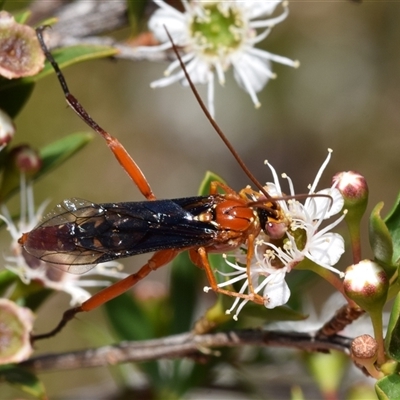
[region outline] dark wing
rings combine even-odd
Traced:
[[[22,245],[28,253],[46,262],[74,266],[100,263],[137,254],[172,248],[182,249],[190,247],[211,244],[217,232],[217,228],[211,223],[197,220],[196,216],[212,207],[212,202],[206,197],[194,197],[183,199],[101,204],[97,204],[84,200],[75,198],[64,201],[58,205],[47,215],[43,219],[39,225],[21,238]],[[91,267],[75,268],[64,268],[72,273],[83,273]]]

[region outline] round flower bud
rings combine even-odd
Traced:
[[[382,377],[382,372],[376,369],[375,364],[377,360],[379,352],[379,346],[377,340],[367,334],[363,334],[355,338],[352,343],[350,349],[352,358],[356,364],[362,367],[374,378],[379,379]]]
[[[341,193],[344,199],[344,208],[348,210],[346,219],[357,217],[356,218],[360,219],[364,213],[368,202],[369,189],[366,181],[364,177],[355,171],[339,172],[332,179],[333,184]]]
[[[17,169],[22,172],[31,173],[31,174],[36,172],[40,169],[42,162],[39,155],[37,151],[28,145],[21,145],[16,147],[11,150],[10,155],[14,162]]]
[[[363,309],[368,312],[375,311],[382,308],[386,301],[389,284],[387,276],[383,268],[376,263],[370,260],[364,260],[356,264],[351,266],[346,269],[344,281],[343,283],[345,292],[348,297],[354,301]]]
[[[358,336],[354,339],[351,345],[351,354],[354,359],[358,362],[360,360],[371,360],[375,361],[377,355],[378,345],[375,339],[371,336],[367,334]]]
[[[345,200],[345,206],[347,207],[359,204],[367,201],[369,192],[368,186],[366,181],[364,177],[360,174],[354,171],[347,171],[338,173],[333,177],[332,181],[335,186],[339,189],[343,196]]]
[[[34,316],[30,309],[26,308],[20,307],[15,303],[7,299],[0,299],[0,335],[1,339],[0,350],[0,364],[17,363],[27,359],[31,354],[33,350],[30,341],[30,334],[32,330]]]

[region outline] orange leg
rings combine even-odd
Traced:
[[[193,263],[199,267],[204,269],[209,283],[212,290],[217,293],[226,295],[232,297],[237,297],[251,301],[258,304],[263,304],[264,300],[261,295],[254,293],[253,287],[250,291],[250,294],[244,294],[220,288],[216,280],[208,259],[206,249],[203,247],[199,247],[201,248],[189,250],[190,257]],[[250,278],[249,280],[249,286],[251,283]]]
[[[218,181],[212,181],[210,185],[210,194],[213,195],[218,194],[218,189],[222,189],[225,193],[229,195],[233,195],[236,199],[238,196],[238,194],[231,188],[223,183],[222,183]]]
[[[43,39],[42,32],[46,27],[39,27],[36,31],[42,50],[54,69],[63,91],[66,100],[68,104],[87,125],[102,136],[105,140],[108,146],[120,164],[132,179],[146,199],[154,201],[155,197],[149,184],[139,167],[131,157],[126,150],[118,140],[107,132],[94,121],[75,97],[70,92],[64,77],[58,65],[52,55],[49,51]]]
[[[77,313],[90,311],[100,306],[125,292],[145,277],[151,272],[165,265],[174,259],[178,255],[181,250],[169,249],[156,252],[145,265],[140,268],[138,272],[134,273],[97,293],[77,307],[72,308],[64,312],[62,319],[56,327],[51,331],[47,333],[38,335],[31,335],[31,342],[52,337],[61,331],[64,327]]]
[[[70,92],[65,92],[65,97],[68,104],[81,118],[84,122],[102,136],[106,140],[107,145],[123,168],[131,178],[145,198],[149,200],[155,200],[156,198],[147,180],[139,167],[129,154],[121,143],[96,123],[90,116],[75,97]],[[58,75],[58,79],[63,79],[62,75]]]
[[[264,303],[266,299],[264,298],[254,291],[253,283],[251,278],[250,269],[252,260],[254,253],[254,246],[255,236],[252,234],[248,236],[247,243],[248,243],[247,248],[246,267],[249,291],[251,296],[254,297],[252,301],[258,304],[264,304]]]

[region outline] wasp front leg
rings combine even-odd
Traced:
[[[193,263],[199,267],[205,270],[205,271],[210,287],[206,287],[203,289],[207,292],[211,288],[214,292],[232,297],[240,298],[246,300],[253,302],[257,304],[264,304],[265,300],[263,297],[254,292],[249,273],[250,266],[248,266],[247,271],[247,278],[249,282],[249,289],[250,293],[246,294],[232,291],[219,287],[213,271],[208,259],[206,248],[202,247],[197,249],[193,249],[189,251],[190,257]]]
[[[210,193],[211,195],[215,195],[219,194],[218,189],[222,189],[225,193],[225,194],[229,196],[233,196],[235,198],[240,198],[240,197],[236,191],[235,191],[227,185],[221,182],[217,181],[212,181],[210,184]]]

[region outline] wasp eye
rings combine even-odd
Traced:
[[[284,236],[287,230],[287,225],[283,222],[278,223],[272,222],[267,222],[265,225],[264,231],[272,240],[280,239]]]

